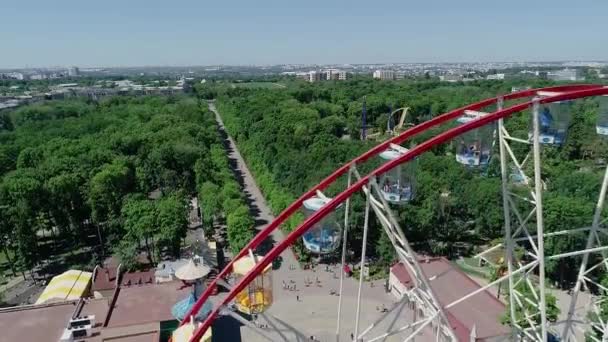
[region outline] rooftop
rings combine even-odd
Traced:
[[[125,326],[153,322],[165,321],[174,319],[171,313],[171,309],[173,305],[184,298],[191,292],[191,288],[187,287],[183,287],[181,282],[170,282],[154,285],[135,285],[130,287],[122,285],[121,289],[113,309],[108,323],[108,327],[112,327]]]
[[[0,310],[0,330],[2,334],[1,341],[18,341],[57,342],[72,317],[90,315],[95,315],[95,324],[92,330],[92,335],[84,341],[97,342],[107,341],[118,342],[158,342],[162,323],[168,321],[175,321],[170,311],[173,305],[187,296],[191,290],[190,286],[183,288],[181,282],[168,282],[163,284],[122,285],[113,308],[110,305],[112,298],[93,299],[84,300],[82,305],[78,306],[79,301],[68,301],[60,303],[14,307]],[[102,325],[109,314],[107,327]]]
[[[103,268],[102,266],[96,269],[93,281],[92,290],[97,291],[110,290],[115,288],[117,269],[112,267]],[[154,271],[148,270],[149,271],[126,272],[122,274],[121,285],[126,286],[142,284],[152,284],[155,280]]]
[[[505,305],[492,294],[486,290],[448,309],[446,313],[454,331],[460,340],[468,340],[472,329],[475,325],[477,338],[482,339],[509,333],[509,329],[499,322],[505,311]],[[420,265],[425,276],[430,280],[430,284],[440,304],[444,306],[482,287],[468,276],[450,263],[447,259],[441,257],[420,260]],[[398,263],[391,268],[391,272],[405,285],[409,288],[413,288],[413,282],[404,264]]]
[[[24,306],[6,309],[0,311],[0,331],[2,331],[2,340],[7,341],[36,341],[40,342],[49,341],[55,342],[58,341],[71,318],[75,315],[77,308],[78,301],[69,301],[69,302],[41,305]],[[78,316],[91,315],[95,315],[96,324],[93,330],[94,338],[89,341],[98,341],[101,324],[106,314],[109,305],[107,299],[92,299],[85,302]]]

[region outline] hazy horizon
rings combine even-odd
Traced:
[[[242,0],[208,4],[192,0],[169,2],[136,0],[128,2],[109,0],[98,6],[85,2],[68,0],[57,3],[38,0],[26,0],[0,7],[4,17],[0,24],[0,38],[3,47],[0,68],[11,69],[77,65],[81,67],[194,66],[228,65],[235,66],[257,66],[287,64],[354,64],[582,61],[599,61],[608,58],[605,33],[607,29],[603,15],[608,9],[608,3],[585,0],[577,2],[539,0],[535,2],[514,0],[508,5],[478,0],[463,2],[432,0],[421,2],[384,1],[371,3],[359,0],[349,2],[312,0],[305,3],[288,3],[275,0],[257,4]]]
[[[418,64],[461,64],[506,63],[527,63],[531,64],[536,63],[566,63],[570,62],[575,63],[608,63],[608,59],[602,60],[547,60],[503,61],[455,61],[419,62],[381,62],[359,63],[287,63],[265,64],[196,64],[189,65],[185,64],[181,65],[177,64],[157,65],[146,65],[142,64],[138,65],[78,65],[74,64],[58,65],[41,65],[17,67],[5,67],[0,64],[0,70],[16,70],[39,69],[63,69],[74,66],[83,69],[110,68],[183,68],[190,67],[194,68],[209,67],[268,67],[284,65],[296,65],[311,66],[315,65],[322,66],[328,66],[332,65],[336,66],[359,65],[383,65]]]

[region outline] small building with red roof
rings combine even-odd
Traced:
[[[460,341],[509,341],[510,333],[509,327],[501,324],[501,318],[506,311],[506,305],[488,291],[484,290],[462,302],[455,305],[445,310],[446,315],[453,331]],[[446,259],[442,257],[435,257],[431,258],[420,258],[419,263],[426,278],[430,280],[430,285],[440,305],[445,306],[481,288],[480,285]],[[412,302],[417,301],[412,291],[415,285],[409,270],[403,263],[397,263],[390,268],[389,283],[389,288],[392,293],[399,298],[405,297]],[[412,306],[421,316],[425,314],[423,308]]]

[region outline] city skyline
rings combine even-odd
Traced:
[[[602,15],[608,8],[608,4],[586,1],[575,4],[563,1],[510,2],[509,8],[476,0],[463,3],[440,1],[407,4],[393,1],[372,4],[360,1],[346,3],[314,1],[296,5],[273,1],[257,4],[240,1],[227,3],[203,4],[191,0],[172,3],[135,1],[127,3],[110,0],[101,8],[73,0],[57,3],[29,0],[1,9],[4,14],[0,27],[0,39],[4,42],[0,68],[46,67],[76,65],[81,67],[239,65],[417,63],[583,61],[605,60],[608,52],[603,35],[605,31]]]

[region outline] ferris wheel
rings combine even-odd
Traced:
[[[199,341],[221,315],[230,315],[257,331],[263,340],[310,340],[316,337],[293,327],[295,338],[289,337],[274,325],[261,329],[234,313],[263,314],[282,299],[273,294],[272,265],[280,255],[301,239],[305,248],[317,256],[333,252],[340,254],[338,297],[331,340],[381,341],[399,335],[399,340],[470,341],[480,340],[577,341],[590,329],[596,333],[586,338],[597,341],[608,341],[608,323],[599,314],[603,295],[608,296],[608,290],[590,275],[608,271],[608,230],[605,225],[604,206],[608,183],[608,167],[604,173],[603,182],[597,192],[596,206],[590,225],[545,233],[543,203],[546,180],[543,171],[543,147],[561,146],[567,139],[573,100],[596,96],[601,104],[595,131],[601,135],[608,135],[608,88],[600,85],[570,85],[538,89],[528,89],[488,99],[454,110],[413,127],[373,148],[340,168],[295,201],[254,237],[212,281],[182,322],[187,324],[210,298],[213,288],[224,287],[228,294],[213,300],[213,310],[195,328],[191,341]],[[504,221],[502,242],[479,254],[499,253],[502,267],[496,279],[467,293],[448,289],[453,297],[438,297],[437,281],[442,271],[433,272],[426,257],[416,254],[397,215],[400,206],[416,197],[416,158],[433,147],[455,141],[455,161],[470,169],[484,169],[494,157],[499,160]],[[362,288],[367,255],[366,247],[372,214],[387,235],[410,282],[403,300],[411,312],[404,324],[388,328],[380,322],[390,315],[396,315],[391,307],[369,323],[361,319],[370,308],[365,305],[365,293]],[[345,274],[347,251],[346,244],[353,215],[352,196],[359,193],[365,198],[360,270],[354,293],[354,311],[349,313],[355,326],[345,332],[344,320],[346,295]],[[472,306],[479,297],[498,284],[504,284],[508,320],[503,333],[496,336],[482,335],[486,324],[482,312],[467,329],[454,318],[455,309]],[[563,318],[556,321],[548,319],[546,263],[567,258],[577,258],[578,274]],[[303,213],[306,219],[262,256],[256,254],[262,243],[287,220]],[[545,240],[584,235],[584,247],[551,255],[545,254]],[[525,135],[507,130],[506,120],[519,115],[530,115],[530,126]],[[444,131],[413,147],[409,142],[416,136],[441,125],[448,126]],[[341,178],[346,178],[345,186],[330,197],[325,192]],[[363,175],[361,164],[375,160],[382,165]],[[579,302],[583,290],[589,295],[586,303]]]

